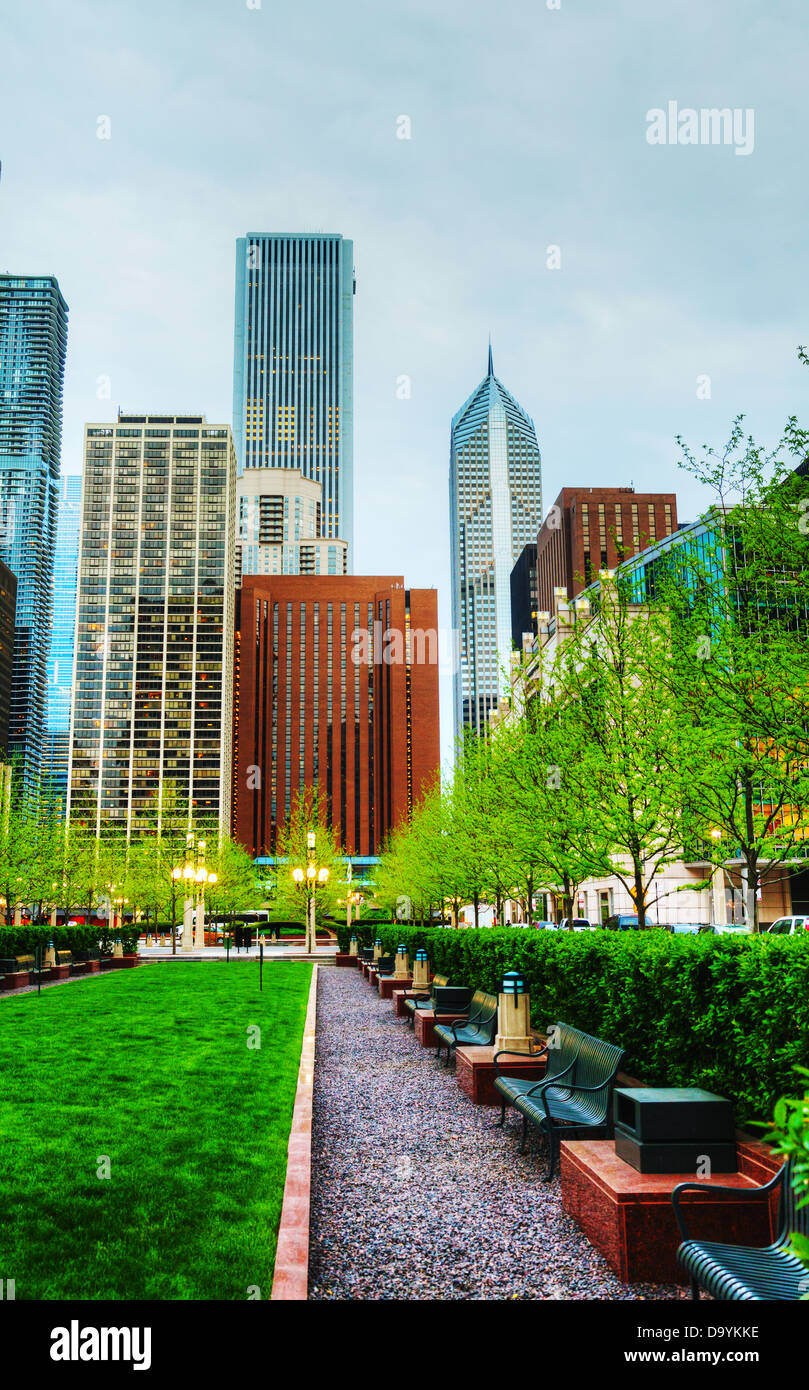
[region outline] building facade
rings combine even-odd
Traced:
[[[353,301],[355,289],[352,242],[339,235],[288,235],[252,234],[237,240],[235,316],[233,428],[240,474],[252,468],[295,468],[322,486],[322,534],[329,539],[341,538],[347,542],[350,569],[353,539]]]
[[[274,855],[278,832],[298,799],[314,793],[322,820],[333,829],[338,845],[349,855],[377,855],[388,832],[404,818],[439,771],[437,596],[435,590],[406,590],[401,577],[243,577],[238,605],[236,721],[233,834],[255,858]]]
[[[570,598],[575,597],[605,569],[613,569],[626,560],[678,530],[676,496],[672,493],[636,493],[632,487],[616,488],[563,488],[541,526],[537,539],[537,595],[539,612],[553,613],[554,590],[564,588]]]
[[[524,635],[537,636],[538,593],[537,582],[537,548],[535,543],[524,547],[511,573],[510,581],[512,632],[512,648],[518,652],[522,650]]]
[[[509,675],[511,648],[511,572],[524,547],[534,542],[542,514],[541,459],[533,421],[494,375],[490,348],[487,376],[452,420],[449,487],[450,503],[453,626],[459,637],[459,663],[455,678],[455,737],[466,727],[482,733]]]
[[[198,821],[228,829],[230,821],[233,697],[233,616],[235,592],[236,459],[230,426],[209,424],[203,416],[119,414],[117,423],[86,426],[76,625],[76,650],[69,775],[69,816],[102,831],[134,832],[160,822],[160,808],[172,797]]]
[[[8,754],[10,710],[12,685],[14,645],[15,634],[17,581],[15,575],[0,561],[0,759],[5,760]]]
[[[323,537],[321,530],[321,487],[316,481],[304,478],[299,469],[274,469],[254,468],[245,471],[237,481],[237,588],[243,575],[311,574],[340,575],[347,573],[347,543],[340,539]]]
[[[29,793],[39,789],[46,736],[47,700],[47,667],[52,624],[53,576],[61,443],[63,386],[66,349],[68,309],[54,276],[16,276],[1,274],[0,279],[0,558],[17,577],[16,618],[9,728],[9,753],[16,761],[21,783]]]
[[[66,803],[71,701],[73,671],[79,537],[81,514],[81,476],[62,477],[59,484],[58,516],[54,565],[54,591],[52,639],[47,671],[47,727],[43,766],[43,781],[50,794],[58,798],[64,810]]]

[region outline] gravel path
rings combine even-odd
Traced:
[[[505,1133],[488,1129],[500,1112],[473,1103],[461,1093],[452,1071],[445,1071],[417,1041],[408,1027],[353,969],[322,969],[319,978],[314,1093],[310,1299],[609,1299],[620,1300],[684,1298],[685,1290],[663,1285],[623,1285],[561,1207],[560,1179],[543,1184],[544,1156],[537,1136],[524,1158],[517,1151],[518,1120],[508,1119]]]

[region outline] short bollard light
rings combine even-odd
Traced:
[[[402,943],[397,948],[395,959],[393,977],[397,979],[409,979],[410,977],[408,953],[406,944]]]
[[[349,949],[349,955],[355,958],[358,954],[358,939],[355,933],[351,935]]]
[[[113,958],[122,958],[124,953],[122,942],[120,937],[116,937],[113,949]]]
[[[531,1052],[530,999],[524,978],[519,971],[508,971],[503,977],[500,985],[498,1015],[498,1030],[494,1044],[495,1051],[505,1050],[527,1054]]]
[[[415,954],[413,970],[413,989],[416,990],[420,989],[425,990],[429,988],[430,979],[429,964],[426,950],[422,948],[418,948]]]
[[[44,969],[50,969],[56,967],[56,956],[54,944],[53,940],[49,940],[46,951],[44,961]]]
[[[376,962],[382,955],[382,942],[381,938],[376,938],[374,945],[374,953],[373,958]]]

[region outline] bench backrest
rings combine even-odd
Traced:
[[[35,969],[36,961],[34,954],[24,954],[16,956],[16,966],[18,971],[31,971]]]
[[[469,987],[456,986],[439,986],[433,988],[433,1004],[435,1013],[467,1013],[470,1007],[471,993]]]
[[[378,974],[383,975],[392,971],[395,964],[395,957],[391,955],[387,956],[381,956],[376,963]]]
[[[360,948],[360,958],[365,962],[371,962],[374,958],[374,952],[373,948]]]
[[[558,1022],[548,1033],[549,1047],[546,1077],[561,1074],[575,1057],[575,1065],[565,1078],[565,1084],[575,1089],[576,1085],[586,1087],[600,1086],[614,1077],[625,1054],[622,1049],[562,1022]]]
[[[431,986],[431,993],[434,997],[435,989],[445,987],[448,985],[448,977],[446,976],[436,974],[433,978]]]
[[[57,963],[63,965],[72,963],[72,953],[68,950],[57,950],[55,953]]]
[[[498,1002],[497,996],[488,994],[479,990],[474,993],[471,1003],[467,1028],[490,1041],[494,1039],[497,1026]]]

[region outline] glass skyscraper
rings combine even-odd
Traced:
[[[77,640],[69,774],[69,816],[103,834],[117,830],[130,836],[160,824],[161,808],[171,800],[194,818],[227,833],[230,823],[233,727],[236,463],[230,426],[208,424],[204,416],[119,415],[117,423],[86,426],[79,560]]]
[[[51,792],[59,797],[64,808],[66,802],[71,701],[73,669],[79,537],[81,514],[81,476],[73,476],[60,479],[54,570],[53,629],[47,671],[47,733],[43,767],[44,782]]]
[[[542,518],[541,459],[533,421],[494,375],[490,347],[487,376],[452,420],[449,484],[450,506],[453,626],[458,634],[460,659],[455,678],[455,737],[467,726],[480,733],[486,730],[489,712],[496,707],[500,691],[507,688],[512,648],[510,574],[525,545],[535,542]]]
[[[0,277],[0,559],[17,575],[17,599],[9,730],[9,754],[16,762],[23,787],[32,792],[39,787],[45,750],[47,710],[47,667],[51,634],[62,417],[62,405],[68,309],[53,276],[15,276],[3,273]]]
[[[237,240],[235,315],[233,428],[239,472],[255,468],[296,468],[322,486],[322,535],[347,541],[350,568],[352,561],[353,519],[353,242],[336,235],[252,234]]]

